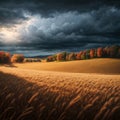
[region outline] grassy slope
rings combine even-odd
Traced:
[[[16,67],[26,69],[44,70],[56,71],[69,72],[86,73],[95,73],[112,74],[120,74],[120,59],[108,59],[104,58],[106,59],[98,59],[82,60],[77,61],[63,62],[58,62],[42,63],[31,63],[19,64],[15,64]]]
[[[26,69],[2,67],[0,74],[0,120],[119,120],[120,116],[120,75],[100,75],[96,74],[78,73],[53,72],[47,71],[30,70]],[[72,63],[74,62],[69,62]]]

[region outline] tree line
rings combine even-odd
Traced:
[[[99,47],[99,48],[84,50],[76,53],[72,52],[70,53],[66,52],[62,52],[51,56],[49,56],[46,58],[46,62],[59,61],[67,61],[78,60],[82,60],[96,58],[120,58],[120,46],[116,45],[112,45],[114,46]],[[23,54],[16,54],[12,55],[8,52],[2,51],[0,51],[0,63],[4,63],[2,64],[6,63],[19,62],[19,63],[24,62],[41,62],[41,59],[40,58],[36,59],[25,58]]]
[[[0,63],[3,64],[7,64],[13,62],[19,62],[20,63],[24,61],[24,55],[22,54],[16,54],[12,55],[8,52],[2,51],[0,51]]]
[[[116,45],[112,45],[114,46],[99,47],[99,48],[84,50],[76,53],[72,52],[72,53],[63,52],[50,56],[49,55],[46,59],[47,62],[58,61],[65,61],[78,60],[82,60],[96,58],[120,58],[120,46]]]

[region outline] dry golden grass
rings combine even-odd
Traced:
[[[1,67],[0,78],[0,120],[119,120],[120,118],[120,75],[111,75],[80,73],[75,73],[55,72],[41,71],[25,69],[15,68],[9,68]]]
[[[116,59],[102,58],[101,59],[97,59],[81,60],[77,61],[61,62],[56,62],[42,63],[44,62],[38,63],[29,63],[19,64],[15,64],[16,67],[26,69],[44,70],[51,71],[73,72],[80,73],[95,73],[112,74],[120,74],[120,59]]]

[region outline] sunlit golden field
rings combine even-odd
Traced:
[[[120,74],[120,59],[114,59],[106,58],[102,59],[104,58],[100,58],[98,59],[94,59],[73,61],[65,62],[45,62],[47,63],[40,62],[34,63],[36,62],[31,63],[19,64],[15,64],[16,67],[24,69],[30,69],[39,70],[56,71],[67,72],[84,73],[94,73],[111,74]]]
[[[55,63],[38,63],[38,67],[36,63],[16,64],[14,65],[18,67],[0,67],[0,120],[119,120],[120,118],[120,69],[119,64],[120,64],[119,60],[111,60],[102,59],[96,60],[97,66],[93,65],[92,69],[90,67],[92,63],[92,60],[88,61],[84,61],[83,60],[81,64],[80,61]],[[89,70],[85,73],[80,73],[83,68],[83,71],[89,67]],[[63,63],[64,65],[59,70],[57,65],[52,67],[52,65],[59,64],[59,68]],[[45,67],[49,69],[40,69],[40,65]],[[72,70],[67,65],[71,67],[72,69],[72,65],[74,65]],[[74,70],[76,65],[77,71]],[[50,70],[52,71],[42,71],[44,70]],[[59,71],[65,71],[63,72],[57,72]],[[72,73],[74,72],[79,72],[79,73]],[[102,74],[106,72],[108,74]],[[88,62],[90,63],[88,67]],[[77,65],[82,65],[82,67]],[[111,70],[112,66],[114,68]],[[84,68],[83,65],[83,61],[84,63]],[[80,69],[79,71],[78,66]],[[99,70],[96,69],[99,68]]]

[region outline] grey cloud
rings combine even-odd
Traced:
[[[53,16],[49,18],[45,18],[40,16],[37,16],[38,20],[30,26],[27,28],[29,32],[28,37],[25,33],[24,40],[26,37],[26,42],[28,39],[31,43],[35,42],[38,44],[47,44],[49,47],[50,43],[63,43],[63,46],[66,41],[69,45],[69,42],[75,42],[77,41],[79,43],[86,42],[104,42],[108,43],[109,42],[111,43],[116,42],[120,42],[119,39],[120,37],[115,34],[117,32],[119,32],[120,27],[120,23],[118,22],[120,18],[120,10],[113,7],[109,8],[102,8],[97,11],[94,11],[86,13],[71,12],[63,13],[59,13],[53,14]],[[115,18],[116,17],[115,21],[111,19]],[[30,40],[31,38],[31,42]]]
[[[24,15],[22,10],[16,10],[12,9],[12,10],[8,8],[1,8],[0,6],[0,26],[3,27],[5,27],[3,26],[9,27],[15,24],[19,24],[24,20],[26,20],[29,19],[25,16]]]
[[[0,25],[6,26],[10,27],[15,25],[18,24],[22,26],[17,32],[19,32],[21,42],[18,44],[16,44],[17,48],[16,47],[6,48],[9,50],[13,52],[14,51],[27,51],[26,54],[30,51],[36,51],[38,52],[42,50],[42,52],[44,51],[53,53],[54,52],[67,50],[68,51],[74,51],[86,48],[109,45],[110,44],[120,44],[120,1],[110,0],[103,0],[99,1],[97,0],[93,0],[92,2],[88,0],[63,0],[59,1],[53,0],[40,0],[42,1],[36,0],[24,0],[19,1],[13,0],[13,2],[9,3],[9,0],[3,0],[5,1],[0,1],[1,6],[0,7],[0,14],[1,16]],[[4,42],[2,39],[2,34],[0,34],[0,43],[2,47]]]

